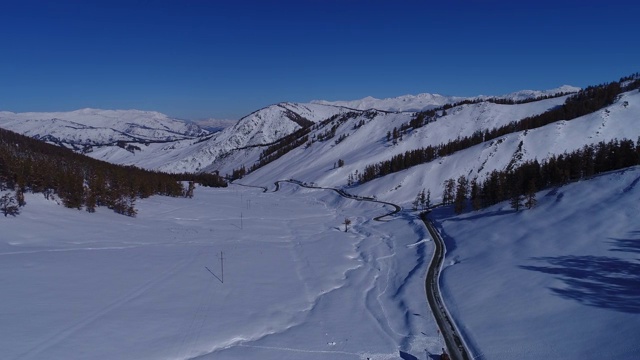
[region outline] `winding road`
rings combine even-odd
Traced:
[[[459,334],[454,322],[445,307],[439,289],[439,279],[440,271],[444,259],[445,247],[443,240],[424,212],[420,217],[434,241],[435,245],[435,251],[428,268],[425,283],[425,290],[428,302],[437,324],[444,339],[450,359],[469,360],[471,358],[464,342]],[[399,213],[402,209],[399,205],[390,202],[380,201],[370,197],[364,197],[350,194],[341,189],[309,185],[297,180],[290,179],[276,181],[274,192],[278,191],[282,182],[295,184],[301,187],[334,191],[342,197],[359,201],[366,201],[378,203],[393,207],[392,211],[383,215],[374,218],[375,221],[384,221],[383,218]],[[233,183],[241,186],[259,188],[266,192],[269,190],[265,187]]]
[[[471,358],[463,341],[452,319],[445,308],[439,289],[439,277],[445,251],[444,241],[433,225],[430,219],[428,219],[426,213],[422,213],[420,217],[428,230],[435,243],[435,249],[433,257],[430,263],[425,281],[425,288],[428,302],[445,341],[449,354],[452,359],[462,359],[467,360]]]

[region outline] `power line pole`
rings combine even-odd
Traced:
[[[221,250],[220,254],[221,272],[221,283],[224,283],[224,267],[223,263],[224,257],[223,258],[223,253]]]

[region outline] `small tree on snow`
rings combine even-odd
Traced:
[[[523,198],[525,198],[521,195],[519,194],[515,194],[511,197],[510,202],[511,208],[515,210],[516,212],[520,211],[523,205],[522,206]]]
[[[345,232],[349,231],[348,230],[348,226],[351,224],[351,220],[347,218],[345,218],[344,222],[345,228]]]
[[[0,209],[6,218],[9,215],[15,216],[19,214],[19,207],[16,198],[9,193],[5,193],[0,199]]]
[[[431,198],[430,200],[431,195],[430,190],[427,190],[426,195],[425,197],[424,194],[424,188],[423,191],[423,198],[421,199],[422,209],[425,210],[431,207]]]
[[[195,185],[194,181],[189,181],[188,184],[188,188],[185,192],[185,197],[189,198],[193,198],[194,195]]]
[[[25,206],[26,204],[24,193],[23,189],[19,187],[17,189],[16,187],[16,192],[15,196],[18,206],[21,207]]]
[[[414,211],[418,210],[418,208],[421,203],[421,198],[422,192],[419,192],[416,197],[412,204],[413,205],[413,209]]]

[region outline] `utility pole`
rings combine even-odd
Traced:
[[[223,253],[221,250],[220,255],[221,273],[221,283],[224,283],[224,268],[223,264],[224,256],[223,258]]]
[[[241,211],[241,229],[243,229],[243,215]]]

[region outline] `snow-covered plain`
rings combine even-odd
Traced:
[[[442,289],[446,304],[457,320],[474,356],[486,359],[640,359],[640,201],[640,166],[623,171],[606,174],[589,180],[538,193],[538,207],[516,213],[505,203],[477,212],[454,216],[445,209],[434,213],[447,246],[447,256],[442,274]]]
[[[397,359],[402,352],[424,359],[427,350],[437,354],[443,346],[424,296],[424,274],[433,250],[432,241],[421,241],[427,236],[421,224],[405,213],[381,223],[370,219],[391,210],[380,204],[343,199],[332,191],[304,189],[292,184],[282,184],[280,191],[264,193],[259,189],[234,186],[224,189],[197,188],[194,199],[154,197],[137,202],[138,216],[131,219],[101,208],[94,214],[64,208],[38,194],[28,194],[27,205],[18,217],[0,218],[2,230],[0,237],[0,351],[2,359],[327,359]],[[345,216],[353,222],[348,232],[343,232]],[[224,258],[224,275],[219,257],[221,251]]]

